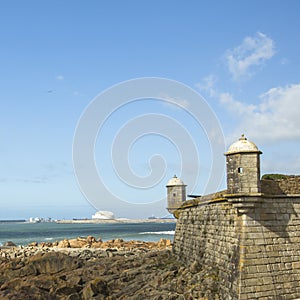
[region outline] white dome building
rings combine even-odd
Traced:
[[[115,217],[113,213],[109,211],[100,211],[96,212],[93,216],[92,214],[92,219],[95,220],[108,220],[115,219]]]

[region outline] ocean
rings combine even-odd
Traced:
[[[60,224],[52,222],[48,222],[44,223],[0,223],[0,247],[6,242],[11,241],[17,245],[26,245],[32,242],[52,242],[67,239],[78,238],[76,237],[83,236],[85,237],[90,235],[96,238],[100,238],[104,241],[119,238],[124,240],[157,241],[162,238],[173,240],[175,231],[176,223],[127,223],[105,224]]]

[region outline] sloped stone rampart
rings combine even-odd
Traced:
[[[240,299],[295,299],[300,298],[300,197],[296,197],[282,198],[274,197],[272,198],[264,198],[262,204],[254,210],[243,216],[245,236],[243,243],[244,251],[243,263],[241,275],[241,295]]]
[[[236,291],[238,282],[239,241],[239,237],[238,216],[235,209],[227,202],[221,202],[205,205],[199,205],[181,210],[179,218],[177,222],[173,250],[179,259],[190,264],[196,262],[200,263],[202,268],[207,268],[210,272],[213,268],[216,282],[224,282],[216,288],[216,293],[222,295],[224,299],[237,298]]]
[[[300,176],[289,175],[285,175],[283,178],[279,179],[263,179],[261,180],[262,188],[262,193],[266,194],[267,195],[293,195],[297,194],[300,195]]]

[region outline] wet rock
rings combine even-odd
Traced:
[[[209,269],[195,263],[190,266],[182,265],[172,254],[169,240],[162,240],[158,242],[126,241],[119,239],[103,242],[100,248],[94,248],[93,244],[100,243],[89,237],[90,248],[72,248],[71,240],[63,242],[70,247],[63,248],[55,247],[51,248],[34,246],[21,248],[9,248],[0,250],[0,300],[23,299],[79,300],[86,299],[138,299],[217,299],[218,293],[216,284],[218,280],[217,270]],[[87,243],[87,238],[79,238],[75,240]],[[17,258],[12,258],[12,252]]]
[[[80,248],[84,247],[87,243],[86,240],[76,239],[72,239],[70,240],[69,241],[69,246],[72,248]]]
[[[97,241],[93,243],[92,243],[91,247],[94,248],[102,248],[102,241]]]
[[[53,244],[50,242],[43,242],[38,245],[41,247],[53,247]]]
[[[16,244],[11,241],[8,241],[4,243],[3,246],[6,247],[16,247]]]
[[[113,257],[118,250],[117,249],[113,249],[110,248],[106,249],[107,256],[109,257]]]
[[[172,244],[170,240],[164,239],[163,238],[159,240],[157,244],[158,247],[162,247],[171,246],[171,244]]]
[[[69,296],[67,295],[77,294],[80,290],[81,288],[78,286],[70,286],[66,285],[64,286],[58,287],[53,293],[53,294],[58,296],[62,295]]]
[[[57,279],[52,276],[50,276],[46,274],[47,275],[40,276],[34,280],[34,286],[38,288],[49,292],[53,287],[53,286],[54,281],[57,285],[59,281],[59,279]],[[23,285],[24,283],[24,278],[23,280]],[[30,282],[29,280],[28,282]]]
[[[69,256],[65,254],[61,253],[50,252],[48,253],[41,253],[29,258],[25,267],[21,269],[20,277],[21,276],[36,274],[54,274],[62,271],[63,270],[70,270],[75,269],[79,267],[80,263]]]
[[[28,246],[29,247],[34,247],[38,246],[38,242],[31,242],[33,243],[29,243]]]
[[[57,246],[59,247],[57,248],[70,248],[70,244],[69,240],[65,240],[67,239],[60,241]]]
[[[67,280],[70,284],[75,286],[75,285],[79,286],[77,285],[81,285],[83,284],[83,280],[81,276],[79,276],[75,275],[75,276],[71,274],[71,275],[66,278],[66,282]]]
[[[19,278],[15,278],[11,280],[3,283],[0,288],[0,290],[13,289],[14,289],[18,288],[21,284],[23,280],[24,279]]]
[[[74,293],[70,295],[65,299],[68,300],[82,300],[82,299],[80,295],[81,294],[75,293]]]
[[[85,249],[86,250],[83,250],[80,252],[78,257],[81,259],[86,260],[88,260],[94,257],[93,252],[89,250]]]
[[[97,291],[95,287],[90,283],[88,283],[84,288],[82,292],[82,296],[84,300],[88,300],[92,298],[97,295]]]
[[[97,242],[96,238],[92,236],[88,236],[87,239],[86,238],[88,244],[93,244],[91,243]]]
[[[104,279],[99,278],[94,280],[91,283],[97,291],[100,294],[105,296],[109,295],[108,289],[106,281],[102,280]]]

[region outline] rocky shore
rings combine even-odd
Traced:
[[[76,300],[81,299],[197,299],[218,299],[216,291],[216,283],[214,270],[202,270],[197,263],[187,266],[182,265],[172,254],[172,245],[170,240],[162,239],[158,242],[126,241],[119,239],[103,242],[90,236],[86,238],[80,238],[52,243],[33,243],[25,247],[18,247],[10,246],[0,249],[0,299],[18,300],[23,299],[49,299],[53,300],[60,299]]]

